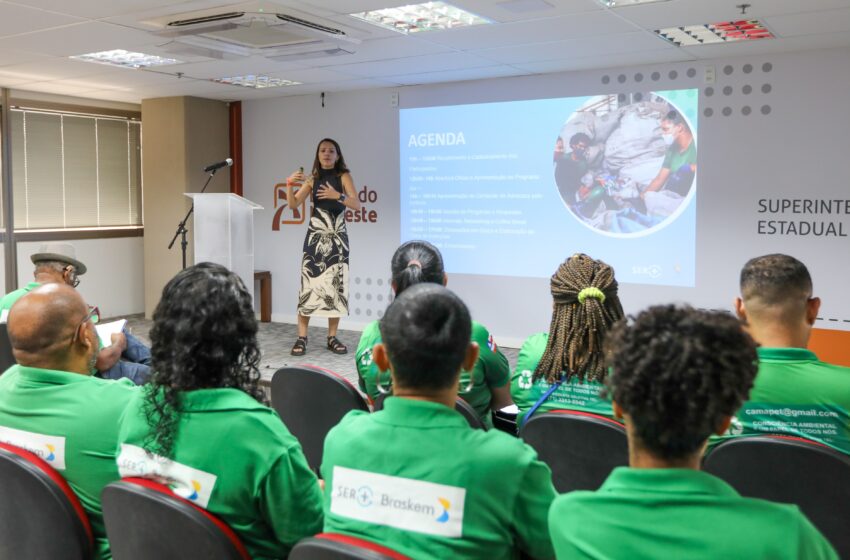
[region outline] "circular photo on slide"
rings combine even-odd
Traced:
[[[697,154],[696,131],[691,125],[686,112],[679,109],[670,98],[654,93],[594,96],[568,117],[555,141],[553,161],[554,184],[568,211],[584,225],[597,232],[615,237],[638,237],[655,232],[676,220],[693,198],[696,188]]]

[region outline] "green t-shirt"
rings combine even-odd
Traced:
[[[0,377],[0,441],[28,449],[45,460],[63,475],[79,498],[91,521],[97,558],[111,558],[103,522],[100,496],[104,487],[120,478],[115,461],[119,421],[132,397],[139,391],[130,380],[104,380],[80,374],[14,365]]]
[[[728,484],[710,474],[688,469],[638,469],[619,467],[614,470],[598,491],[576,491],[557,497],[549,513],[549,526],[558,559],[687,559],[691,560],[740,559],[838,559],[837,554],[821,534],[795,506],[742,497]]]
[[[0,312],[10,310],[13,305],[16,302],[27,293],[39,287],[42,284],[32,281],[22,288],[13,291],[0,298]]]
[[[172,455],[168,461],[143,451],[150,430],[142,409],[147,391],[142,391],[129,405],[119,433],[120,451],[117,461],[122,476],[156,477],[167,480],[174,491],[218,516],[238,534],[254,559],[285,557],[299,539],[318,533],[322,526],[321,493],[316,476],[309,469],[298,441],[291,435],[275,412],[238,389],[222,388],[193,390],[181,394],[181,411]]]
[[[529,337],[523,344],[519,352],[517,364],[511,379],[511,395],[519,410],[517,421],[522,422],[524,415],[542,396],[551,386],[543,377],[533,382],[533,374],[544,353],[548,339],[548,333],[539,333]],[[551,410],[560,409],[576,410],[601,415],[613,419],[613,412],[610,400],[601,397],[600,392],[603,388],[603,384],[592,381],[582,381],[574,376],[567,382],[561,384],[537,410],[536,414]]]
[[[668,148],[661,167],[667,169],[672,172],[676,172],[684,165],[697,165],[697,155],[695,143],[692,139],[690,144],[684,152],[680,152],[678,144],[674,144]]]
[[[461,390],[469,385],[471,378],[472,384],[470,391],[458,394],[475,409],[485,426],[492,427],[490,408],[492,397],[490,388],[506,386],[510,376],[509,362],[499,349],[489,331],[482,324],[472,321],[471,341],[479,343],[480,353],[472,372],[462,371],[460,382]],[[366,326],[361,336],[355,356],[360,388],[374,401],[380,394],[377,388],[378,367],[372,361],[372,348],[381,341],[378,320]],[[388,371],[381,374],[381,385],[388,388],[391,383]]]
[[[759,368],[749,399],[737,413],[728,432],[724,436],[712,438],[712,445],[729,438],[768,433],[793,435],[823,443],[850,455],[850,368],[830,364],[820,361],[814,353],[806,349],[796,348],[758,348]]]
[[[513,557],[518,547],[537,559],[553,558],[546,520],[547,513],[555,494],[549,467],[538,460],[533,449],[514,437],[498,431],[473,430],[458,412],[441,404],[397,397],[387,398],[383,411],[371,414],[357,411],[349,413],[326,437],[321,471],[325,484],[325,531],[347,534],[375,541],[416,559],[503,559]]]

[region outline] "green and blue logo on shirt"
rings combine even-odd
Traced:
[[[463,509],[466,492],[464,488],[334,466],[332,481],[333,489],[330,494],[330,512],[335,515],[368,523],[387,526],[414,532],[454,538],[463,537]]]
[[[449,519],[449,510],[451,506],[450,501],[444,498],[440,497],[438,501],[443,508],[443,512],[436,520],[440,523],[446,523]]]

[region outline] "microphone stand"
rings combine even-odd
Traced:
[[[178,236],[181,237],[182,264],[182,269],[186,269],[187,237],[188,231],[186,227],[186,223],[192,214],[194,209],[194,203],[193,203],[186,215],[179,223],[176,231],[168,246],[168,250],[171,250]],[[209,172],[209,175],[202,189],[199,194],[204,193],[207,187],[218,169],[214,169]]]

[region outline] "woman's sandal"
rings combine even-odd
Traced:
[[[347,354],[348,350],[346,346],[339,341],[335,336],[328,336],[327,346],[328,350],[336,354]]]
[[[308,340],[306,336],[299,336],[293,346],[290,353],[294,356],[301,356],[306,353],[307,345]]]

